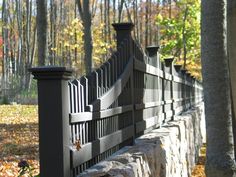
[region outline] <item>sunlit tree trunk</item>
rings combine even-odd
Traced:
[[[202,52],[203,84],[204,88],[205,108],[207,140],[206,167],[205,169],[207,177],[235,177],[235,172],[234,147],[232,125],[232,118],[230,94],[230,84],[228,64],[227,53],[227,47],[226,10],[226,0],[202,0],[202,28],[201,26],[202,35],[201,40]]]

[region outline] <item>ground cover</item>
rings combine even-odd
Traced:
[[[34,175],[38,174],[39,163],[38,146],[38,123],[37,110],[37,106],[21,105],[0,105],[0,165],[0,177],[15,177],[19,175],[19,170],[18,163],[22,160],[27,160],[28,164],[34,168],[33,173]]]
[[[200,155],[198,161],[198,162],[194,168],[192,172],[192,176],[190,177],[206,177],[204,170],[205,170],[204,165],[205,165],[206,157],[206,145],[204,144],[200,151]]]

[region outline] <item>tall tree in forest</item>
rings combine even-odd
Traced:
[[[92,70],[92,55],[93,51],[92,38],[92,34],[91,30],[92,20],[90,8],[90,0],[76,0],[78,6],[78,10],[80,15],[80,17],[82,21],[84,33],[84,43],[85,57],[84,55],[85,63],[86,72],[87,74],[90,73]]]
[[[22,84],[21,88],[28,90],[30,88],[31,82],[31,78],[30,74],[27,70],[32,67],[33,61],[34,61],[36,44],[36,26],[32,27],[33,26],[32,19],[32,10],[33,4],[32,0],[27,0],[26,2],[25,0],[26,6],[26,24],[24,28],[24,40],[25,44],[23,45],[24,47],[24,49],[23,49],[25,53],[24,55],[25,59],[24,66],[24,70],[22,78]]]
[[[228,47],[228,55],[230,72],[231,88],[231,97],[233,121],[234,140],[234,146],[236,147],[236,119],[235,115],[236,111],[236,71],[234,67],[236,66],[236,52],[235,48],[236,44],[236,32],[235,34],[236,26],[236,2],[233,0],[228,0],[227,3],[227,31],[228,37],[227,41]],[[236,148],[235,149],[235,157],[236,155]]]
[[[149,45],[149,40],[148,42],[149,37],[148,33],[149,35],[149,24],[148,26],[149,22],[149,16],[148,16],[150,8],[149,10],[149,0],[146,0],[145,7],[145,47]]]
[[[43,66],[46,64],[47,50],[47,14],[47,0],[37,0],[37,32],[38,50],[38,64],[39,66]]]
[[[122,13],[125,0],[124,2],[124,0],[120,0],[120,3],[118,0],[118,22],[120,23],[122,19]]]
[[[2,80],[3,81],[2,86],[4,88],[6,88],[8,74],[7,69],[8,63],[7,65],[8,61],[8,35],[9,31],[7,27],[8,21],[8,11],[7,4],[6,0],[3,0],[2,5],[2,14],[3,22],[2,29],[3,45],[4,43],[3,48],[3,52],[2,69],[2,74],[3,72],[2,77],[3,77]],[[5,96],[5,93],[4,94]]]
[[[207,157],[205,170],[207,177],[235,177],[235,171],[234,148],[233,139],[231,106],[230,93],[230,84],[228,64],[227,53],[227,47],[226,10],[226,0],[221,0],[217,1],[213,0],[202,0],[202,9],[201,14],[202,16],[201,35],[203,79],[205,107],[207,142],[207,151],[206,153]]]

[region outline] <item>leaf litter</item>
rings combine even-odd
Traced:
[[[0,165],[0,177],[14,177],[18,176],[18,172],[20,169],[17,164],[22,160],[25,160],[35,169],[33,173],[36,176],[39,172],[39,164],[38,141],[38,118],[37,114],[38,110],[37,106],[33,105],[0,105]],[[23,175],[26,177],[28,175]]]
[[[202,148],[200,149],[200,153],[199,157],[198,162],[193,169],[191,177],[206,177],[205,173],[205,169],[206,153],[206,144],[203,144]]]

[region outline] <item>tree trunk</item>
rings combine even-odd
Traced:
[[[93,49],[92,40],[91,23],[91,16],[89,12],[86,12],[84,16],[85,20],[83,21],[84,29],[84,42],[85,58],[86,72],[87,74],[91,72],[92,70],[92,53]]]
[[[46,64],[47,50],[47,0],[37,0],[37,30],[38,48],[38,64],[39,66],[43,66]]]
[[[7,93],[6,92],[6,88],[8,84],[7,85],[8,76],[7,71],[8,65],[7,67],[8,55],[8,29],[3,26],[6,26],[8,21],[7,16],[8,16],[7,9],[7,2],[4,0],[3,0],[2,5],[2,10],[3,24],[2,28],[3,44],[4,44],[3,47],[3,52],[2,69],[2,74],[3,72],[2,78],[3,76],[2,81],[3,84],[2,87],[4,90],[3,89],[3,94],[5,97]]]
[[[235,65],[236,67],[236,52],[235,48],[236,44],[236,36],[235,32],[236,28],[236,2],[233,0],[228,0],[227,7],[227,19],[228,25],[227,23],[228,37],[227,41],[228,47],[228,54],[230,73],[231,85],[231,89],[232,93],[231,94],[232,104],[233,122],[234,140],[234,144],[236,148],[236,120],[235,116],[236,110],[236,71],[234,67]],[[236,156],[236,151],[235,154]]]
[[[186,42],[187,38],[186,40],[186,33],[185,35],[186,31],[186,23],[188,12],[188,7],[186,6],[184,14],[183,25],[182,33],[183,45],[184,56],[183,60],[184,58],[184,63],[183,68],[186,69],[187,54],[187,47],[186,49],[187,45],[186,47],[187,43],[186,45],[187,41]]]
[[[233,141],[232,120],[229,77],[226,44],[226,0],[221,0],[217,1],[213,0],[202,0],[202,36],[201,40],[202,50],[202,57],[203,79],[205,103],[206,126],[207,138],[207,156],[206,167],[205,169],[207,177],[231,177],[235,176],[235,169],[234,152]]]
[[[123,8],[124,0],[121,0],[119,5],[117,6],[119,6],[118,9],[118,23],[122,22],[121,21]]]
[[[149,0],[146,0],[145,7],[145,46],[146,48],[149,44],[148,38],[149,39],[148,37],[149,33],[149,27],[148,29],[149,26],[148,25],[149,21],[148,16],[149,12],[149,8],[148,3],[149,5]]]
[[[86,73],[89,74],[92,70],[92,54],[93,50],[92,39],[92,30],[91,32],[92,19],[89,5],[90,3],[90,1],[88,0],[83,0],[81,5],[81,1],[79,0],[77,0],[78,9],[82,22],[84,29],[84,43],[85,59],[85,63]]]

